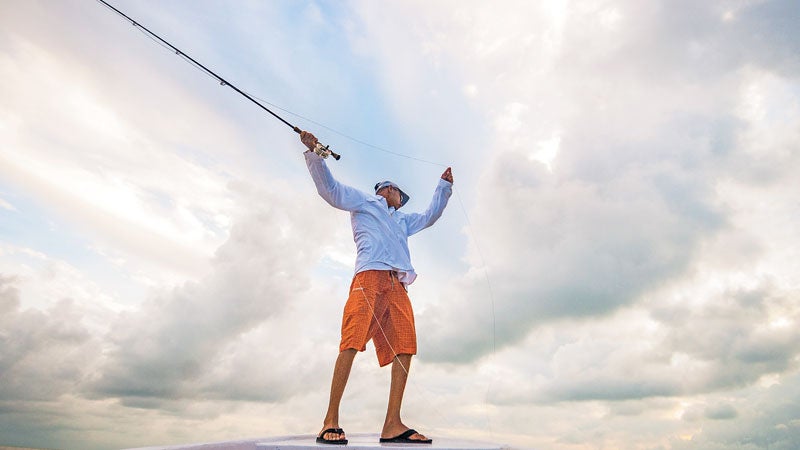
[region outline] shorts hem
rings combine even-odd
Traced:
[[[387,360],[382,360],[379,355],[378,358],[378,362],[380,367],[384,367],[388,365],[393,362],[396,357],[396,356],[401,355],[407,354],[412,356],[416,355],[416,350],[412,350],[414,351],[400,351],[393,355]]]

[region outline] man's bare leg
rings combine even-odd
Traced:
[[[340,352],[336,361],[333,374],[332,379],[329,403],[323,427],[320,434],[325,430],[330,428],[339,429],[339,410],[340,404],[357,350],[355,349],[347,349]],[[328,432],[322,437],[329,440],[334,440],[345,439],[345,434]]]
[[[386,417],[381,436],[383,438],[391,438],[399,435],[410,428],[403,424],[400,417],[400,413],[404,391],[406,384],[412,355],[408,354],[401,354],[396,356],[392,364],[390,393]],[[422,435],[418,433],[410,436],[410,439],[427,439]]]

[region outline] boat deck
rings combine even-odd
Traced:
[[[404,449],[426,450],[430,449],[441,450],[508,450],[505,446],[476,441],[434,437],[432,444],[407,444],[379,443],[379,434],[365,433],[353,433],[348,435],[348,444],[343,446],[339,445],[321,444],[315,442],[316,435],[299,435],[210,443],[202,443],[182,445],[147,447],[128,450],[318,450],[322,449],[331,450],[373,450],[382,448],[395,450]]]

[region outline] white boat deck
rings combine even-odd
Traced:
[[[379,435],[368,433],[354,433],[348,435],[348,445],[317,444],[315,440],[316,435],[300,435],[211,443],[202,443],[172,446],[150,447],[128,450],[321,450],[371,450],[384,448],[393,450],[406,449],[425,450],[429,449],[444,450],[507,450],[506,446],[476,441],[447,438],[433,437],[433,444],[395,444],[379,443]]]

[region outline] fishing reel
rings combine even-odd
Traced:
[[[329,145],[322,145],[321,143],[317,142],[313,151],[317,154],[323,158],[327,158],[329,156],[333,156],[334,160],[339,160],[341,156],[329,149]]]

